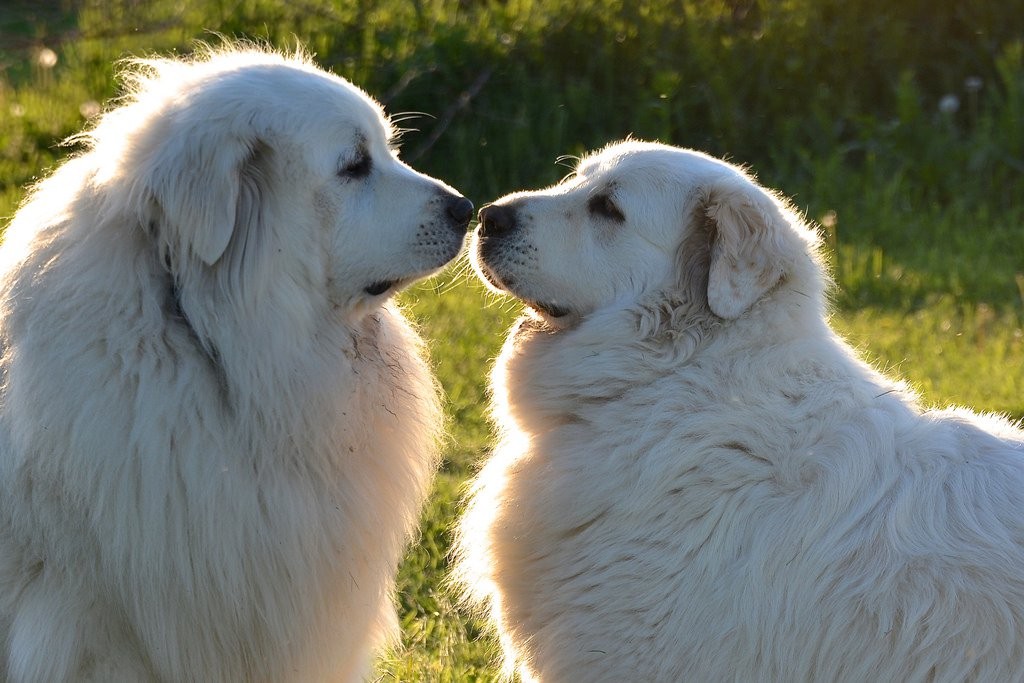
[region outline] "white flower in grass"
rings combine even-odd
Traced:
[[[947,115],[955,114],[960,109],[960,100],[955,94],[948,94],[939,99],[938,108],[941,113]]]
[[[56,52],[49,48],[43,47],[37,53],[36,58],[36,62],[38,66],[44,69],[51,69],[58,63],[58,57]]]

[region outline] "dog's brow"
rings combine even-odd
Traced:
[[[614,195],[619,189],[619,183],[614,180],[605,180],[593,184],[591,188],[589,188],[587,196],[590,198],[604,194],[609,194]]]

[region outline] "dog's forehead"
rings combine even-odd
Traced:
[[[371,148],[389,145],[394,135],[394,130],[390,122],[384,114],[363,102],[356,102],[351,106],[341,106],[335,107],[326,115],[334,138],[341,142],[363,145],[367,145]]]
[[[577,168],[576,175],[580,184],[584,186],[606,186],[613,185],[622,187],[635,185],[649,190],[682,180],[680,176],[680,168],[683,162],[679,155],[664,147],[650,143],[622,143],[601,150],[583,159]]]
[[[637,171],[672,165],[672,162],[678,163],[679,159],[672,159],[671,150],[653,143],[626,142],[611,145],[593,153],[581,160],[577,170],[578,174],[587,177],[598,177],[610,174],[626,174]]]
[[[629,141],[610,145],[582,159],[577,169],[577,175],[586,182],[606,183],[613,182],[627,182],[634,178],[639,184],[673,185],[690,186],[727,171],[729,167],[726,163],[697,151],[671,147],[657,143]]]
[[[309,64],[290,62],[271,62],[226,69],[213,78],[227,90],[241,89],[256,97],[238,98],[246,104],[258,103],[259,111],[253,113],[254,120],[288,121],[297,129],[330,127],[329,134],[342,139],[354,139],[361,137],[369,141],[385,143],[392,136],[393,131],[381,105],[357,86],[340,77]]]
[[[297,84],[299,91],[295,103],[315,126],[328,120],[339,137],[365,140],[372,144],[385,144],[393,135],[392,126],[381,105],[361,89],[348,81],[333,74],[317,70],[309,74],[306,85]]]

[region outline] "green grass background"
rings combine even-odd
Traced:
[[[826,235],[837,285],[833,323],[873,362],[912,383],[932,405],[961,404],[1024,417],[1024,0],[967,3],[940,0],[397,0],[6,0],[0,7],[0,224],[13,214],[24,188],[71,150],[58,145],[117,95],[114,63],[120,57],[189,52],[197,39],[218,42],[217,34],[260,39],[288,49],[300,41],[316,54],[317,62],[356,82],[383,101],[392,114],[418,113],[403,122],[405,159],[459,188],[478,205],[509,191],[551,183],[567,172],[556,160],[631,134],[704,150],[750,166],[763,183],[790,195]],[[430,342],[433,360],[448,397],[451,437],[419,537],[401,568],[399,605],[404,641],[377,666],[381,681],[494,681],[495,644],[483,623],[456,609],[442,582],[461,487],[489,448],[484,379],[517,305],[484,292],[460,264],[402,296]]]

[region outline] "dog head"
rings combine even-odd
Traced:
[[[742,169],[697,152],[650,143],[630,141],[610,146],[582,160],[574,173],[558,184],[542,191],[513,193],[482,209],[472,249],[475,266],[484,281],[521,299],[554,327],[565,327],[595,311],[614,306],[629,306],[657,293],[681,295],[688,301],[699,301],[721,319],[736,319],[807,261],[815,239],[781,200],[756,184]]]
[[[271,287],[323,292],[335,308],[366,313],[403,286],[435,272],[459,254],[473,206],[453,189],[410,168],[399,159],[395,146],[395,133],[379,104],[347,81],[319,69],[302,56],[291,58],[260,49],[211,50],[191,61],[141,60],[129,74],[129,102],[105,115],[91,135],[94,149],[108,159],[96,179],[128,190],[107,193],[126,202],[140,224],[157,236],[162,254],[177,279],[214,279],[223,291],[249,290],[254,303]]]

